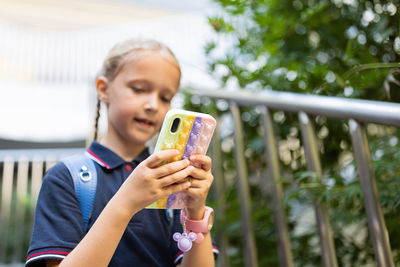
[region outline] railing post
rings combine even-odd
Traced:
[[[349,122],[349,126],[354,150],[354,154],[360,178],[360,182],[363,193],[369,228],[373,243],[376,259],[379,267],[390,267],[394,266],[387,229],[385,223],[380,204],[374,171],[372,165],[370,151],[368,146],[368,142],[364,127],[358,122],[350,118]]]
[[[14,166],[14,160],[11,158],[6,158],[3,163],[3,167],[2,186],[1,200],[0,221],[1,228],[0,231],[0,262],[3,261],[5,262],[7,257],[7,253],[9,231],[4,231],[10,228],[11,218],[11,205],[13,188]]]
[[[42,182],[42,178],[44,174],[43,171],[43,160],[40,158],[34,158],[32,161],[32,169],[31,190],[31,194],[32,208],[33,206],[32,212],[35,209],[37,201],[41,186]]]
[[[321,245],[323,266],[328,267],[334,267],[338,266],[336,256],[333,239],[332,233],[330,225],[327,205],[324,203],[314,203],[315,208],[317,223]],[[309,118],[307,114],[303,112],[299,112],[299,120],[301,125],[302,137],[304,145],[304,150],[306,158],[307,166],[308,170],[315,173],[320,181],[322,178],[322,172],[321,165],[318,152],[317,140],[314,131],[312,123]]]
[[[215,196],[217,200],[218,204],[218,217],[224,218],[225,214],[226,206],[224,197],[225,187],[224,177],[222,167],[222,158],[220,136],[220,128],[219,123],[217,123],[212,140],[212,152],[213,164],[212,166],[215,179],[214,181],[215,185]],[[224,231],[218,231],[216,237],[219,242],[218,243],[220,253],[218,257],[218,265],[222,267],[230,267],[229,258],[227,254],[228,243],[228,239]],[[213,116],[218,121],[216,113],[214,113]]]
[[[243,134],[241,117],[238,105],[237,105],[233,100],[230,104],[230,107],[235,127],[234,135],[235,141],[234,151],[237,169],[238,177],[238,186],[240,206],[243,232],[245,243],[245,267],[258,267],[257,255],[257,251],[253,228],[251,220],[251,205],[248,181],[247,170],[244,154]]]
[[[285,212],[285,208],[283,204],[283,193],[282,186],[279,180],[281,178],[278,155],[271,117],[268,109],[265,106],[261,107],[262,121],[261,121],[263,128],[265,139],[265,155],[268,166],[268,171],[269,189],[270,187],[272,196],[274,213],[275,227],[277,233],[279,258],[281,266],[288,267],[293,266],[293,261],[290,240],[287,227],[287,222]]]
[[[21,259],[21,256],[26,253],[24,245],[24,238],[28,232],[24,225],[26,222],[26,215],[25,217],[26,209],[26,204],[28,184],[28,176],[29,164],[28,159],[22,157],[18,159],[18,163],[16,197],[16,207],[14,216],[15,220],[14,222],[15,228],[14,240],[15,244],[15,248],[13,254],[13,261],[18,263]]]

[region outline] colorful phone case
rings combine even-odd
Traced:
[[[211,115],[200,113],[177,109],[171,109],[166,115],[160,132],[154,152],[167,149],[177,149],[181,153],[171,161],[177,161],[181,159],[189,158],[191,154],[206,154],[209,145],[216,125],[215,120]],[[153,203],[146,208],[151,209],[181,209],[185,207],[185,193],[177,193],[168,196]],[[175,132],[171,131],[175,118],[180,120]]]

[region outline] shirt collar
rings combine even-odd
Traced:
[[[96,141],[93,141],[90,146],[86,151],[88,156],[101,166],[110,169],[115,169],[126,162],[118,155],[114,152],[108,148],[102,145]],[[148,147],[147,147],[131,162],[136,164],[138,164],[145,159],[150,155]]]

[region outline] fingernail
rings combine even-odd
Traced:
[[[191,186],[191,182],[187,182],[186,185],[187,189],[188,188]]]

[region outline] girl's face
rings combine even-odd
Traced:
[[[99,93],[100,99],[108,105],[108,134],[128,145],[131,144],[143,145],[155,134],[160,130],[164,118],[170,107],[171,100],[178,90],[180,77],[180,72],[177,66],[168,56],[157,51],[141,51],[139,55],[125,62],[122,68],[113,80],[107,83],[105,92],[103,96]]]

